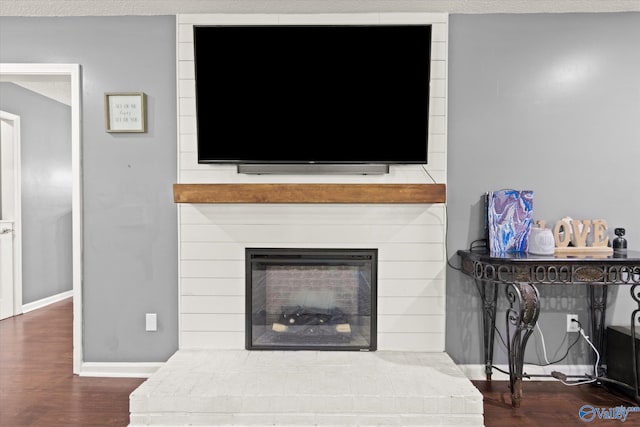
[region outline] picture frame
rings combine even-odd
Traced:
[[[105,93],[106,131],[110,133],[143,133],[147,131],[146,108],[146,94],[142,92],[114,92],[112,93]]]

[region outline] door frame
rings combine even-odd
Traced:
[[[10,203],[11,208],[11,218],[8,220],[13,222],[12,265],[13,265],[12,282],[13,291],[12,289],[13,302],[12,315],[22,314],[22,257],[21,208],[21,174],[20,151],[20,116],[1,110],[0,111],[0,119],[10,127],[9,133],[10,144],[6,144],[0,149],[1,153],[0,158],[5,165],[7,161],[12,164],[11,171],[11,200],[3,200],[3,210],[6,202]],[[6,176],[3,176],[0,181],[4,183]],[[2,168],[3,173],[7,172]]]
[[[73,374],[79,374],[81,370],[83,361],[83,349],[82,308],[83,248],[82,187],[81,148],[81,87],[80,74],[81,70],[79,64],[16,63],[0,63],[0,75],[5,76],[69,76],[71,85],[71,153],[72,175],[72,266],[73,310]]]

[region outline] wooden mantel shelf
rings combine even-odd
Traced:
[[[444,203],[446,199],[446,184],[441,184],[173,184],[174,203],[348,203],[359,204],[363,203],[376,204],[421,204]]]

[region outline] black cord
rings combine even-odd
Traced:
[[[448,212],[448,207],[445,202],[445,219],[446,223],[445,232],[445,254],[448,266],[453,269],[459,271],[463,271],[461,267],[455,266],[450,262],[448,254],[448,229],[449,225]],[[469,252],[477,249],[488,250],[488,243],[487,239],[476,239],[470,243]]]
[[[523,362],[526,364],[538,366],[547,366],[558,363],[566,359],[570,351],[580,340],[579,334],[574,341],[568,346],[566,351],[562,357],[557,360],[547,363],[543,364],[531,362]],[[494,325],[494,330],[498,336],[501,342],[505,349],[508,349],[508,346],[505,340],[500,331],[495,324],[495,319],[492,312],[486,312],[491,318]],[[486,299],[483,295],[477,282],[474,279],[474,283],[477,289],[479,295],[483,303],[483,307],[487,305]],[[579,321],[577,321],[580,327],[582,327]],[[569,335],[565,334],[565,338]]]
[[[505,374],[510,375],[510,372],[504,370],[498,367],[499,366],[492,365],[491,368],[496,370],[500,372]]]
[[[450,261],[448,254],[448,229],[449,225],[448,212],[448,207],[446,203],[444,204],[445,210],[445,223],[446,223],[444,240],[445,246],[445,254],[447,265],[454,270],[461,271],[462,271],[462,267],[460,266],[454,266]]]
[[[437,182],[432,176],[426,168],[424,164],[421,165],[421,166],[423,170],[432,181],[433,183],[437,183]]]
[[[448,228],[449,224],[448,215],[448,207],[445,202],[445,219],[446,223],[445,232],[445,253],[447,265],[453,270],[462,271],[462,267],[455,266],[450,262],[448,254]],[[475,249],[481,248],[486,250],[488,247],[488,239],[477,239],[471,242],[469,249],[471,251]],[[491,315],[494,326],[494,329],[503,345],[506,350],[508,347],[499,329],[495,325],[495,318]],[[486,300],[480,290],[478,283],[474,280],[476,286],[479,294],[483,302],[483,305],[486,306]],[[435,182],[433,178],[429,173],[423,166],[425,173]],[[478,243],[482,243],[481,245],[477,245]],[[499,370],[501,369],[495,368]]]
[[[478,239],[473,241],[472,241],[470,245],[469,250],[472,251],[475,249],[480,248],[486,249],[488,248],[488,244],[487,239]],[[483,243],[480,245],[475,245],[478,243]]]
[[[446,223],[444,239],[445,251],[446,262],[448,266],[454,270],[462,271],[462,267],[455,266],[450,262],[448,254],[448,227],[449,223],[448,218],[448,207],[445,201],[444,205],[445,211],[445,221]],[[426,175],[430,178],[433,183],[438,183],[429,172],[424,165],[421,165],[422,170],[424,171]]]
[[[509,348],[508,347],[507,344],[502,335],[499,329],[497,328],[495,318],[490,311],[486,313],[490,316],[491,316],[491,319],[494,325],[494,330],[497,334],[505,349]],[[474,283],[477,289],[479,295],[483,303],[483,311],[485,306],[487,306],[487,302],[482,292],[481,291],[477,281],[475,280],[474,279]]]
[[[572,347],[574,347],[580,339],[580,335],[578,335],[575,341],[569,345],[564,355],[559,359],[558,360],[543,364],[536,363],[532,362],[525,362],[523,363],[528,364],[536,366],[547,366],[558,363],[566,359]]]

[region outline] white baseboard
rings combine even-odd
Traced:
[[[542,366],[530,365],[524,364],[523,372],[530,375],[550,375],[552,371],[557,371],[567,375],[583,375],[588,374],[592,375],[594,371],[594,365],[556,365]],[[473,365],[458,365],[468,379],[482,381],[486,380],[485,371],[485,365],[475,364]],[[509,375],[493,369],[491,378],[495,381],[509,381]],[[541,377],[533,376],[527,380],[534,381],[549,381],[547,380],[557,381],[557,379],[549,376]],[[508,372],[508,365],[494,365],[507,372]],[[569,381],[574,381],[575,379],[570,378]]]
[[[22,312],[25,313],[41,308],[45,307],[52,304],[73,296],[73,290],[69,290],[62,293],[41,299],[27,304],[23,304],[22,308]]]
[[[120,362],[83,362],[79,374],[80,376],[93,377],[135,378],[148,378],[160,368],[164,365],[164,362],[140,362],[136,363]]]
[[[135,363],[113,362],[83,362],[81,368],[79,375],[89,377],[140,378],[148,378],[164,365],[164,362],[141,362]],[[554,370],[570,376],[576,375],[580,376],[593,373],[593,365],[557,365],[545,366],[525,365],[524,372],[530,375],[550,375]],[[482,381],[486,380],[484,365],[476,364],[471,365],[457,365],[469,380],[477,380]],[[497,381],[509,381],[508,375],[493,368],[492,376],[492,380]],[[531,381],[556,381],[558,380],[550,376],[540,377],[533,377],[527,379]],[[508,371],[508,365],[494,365],[505,371]]]

